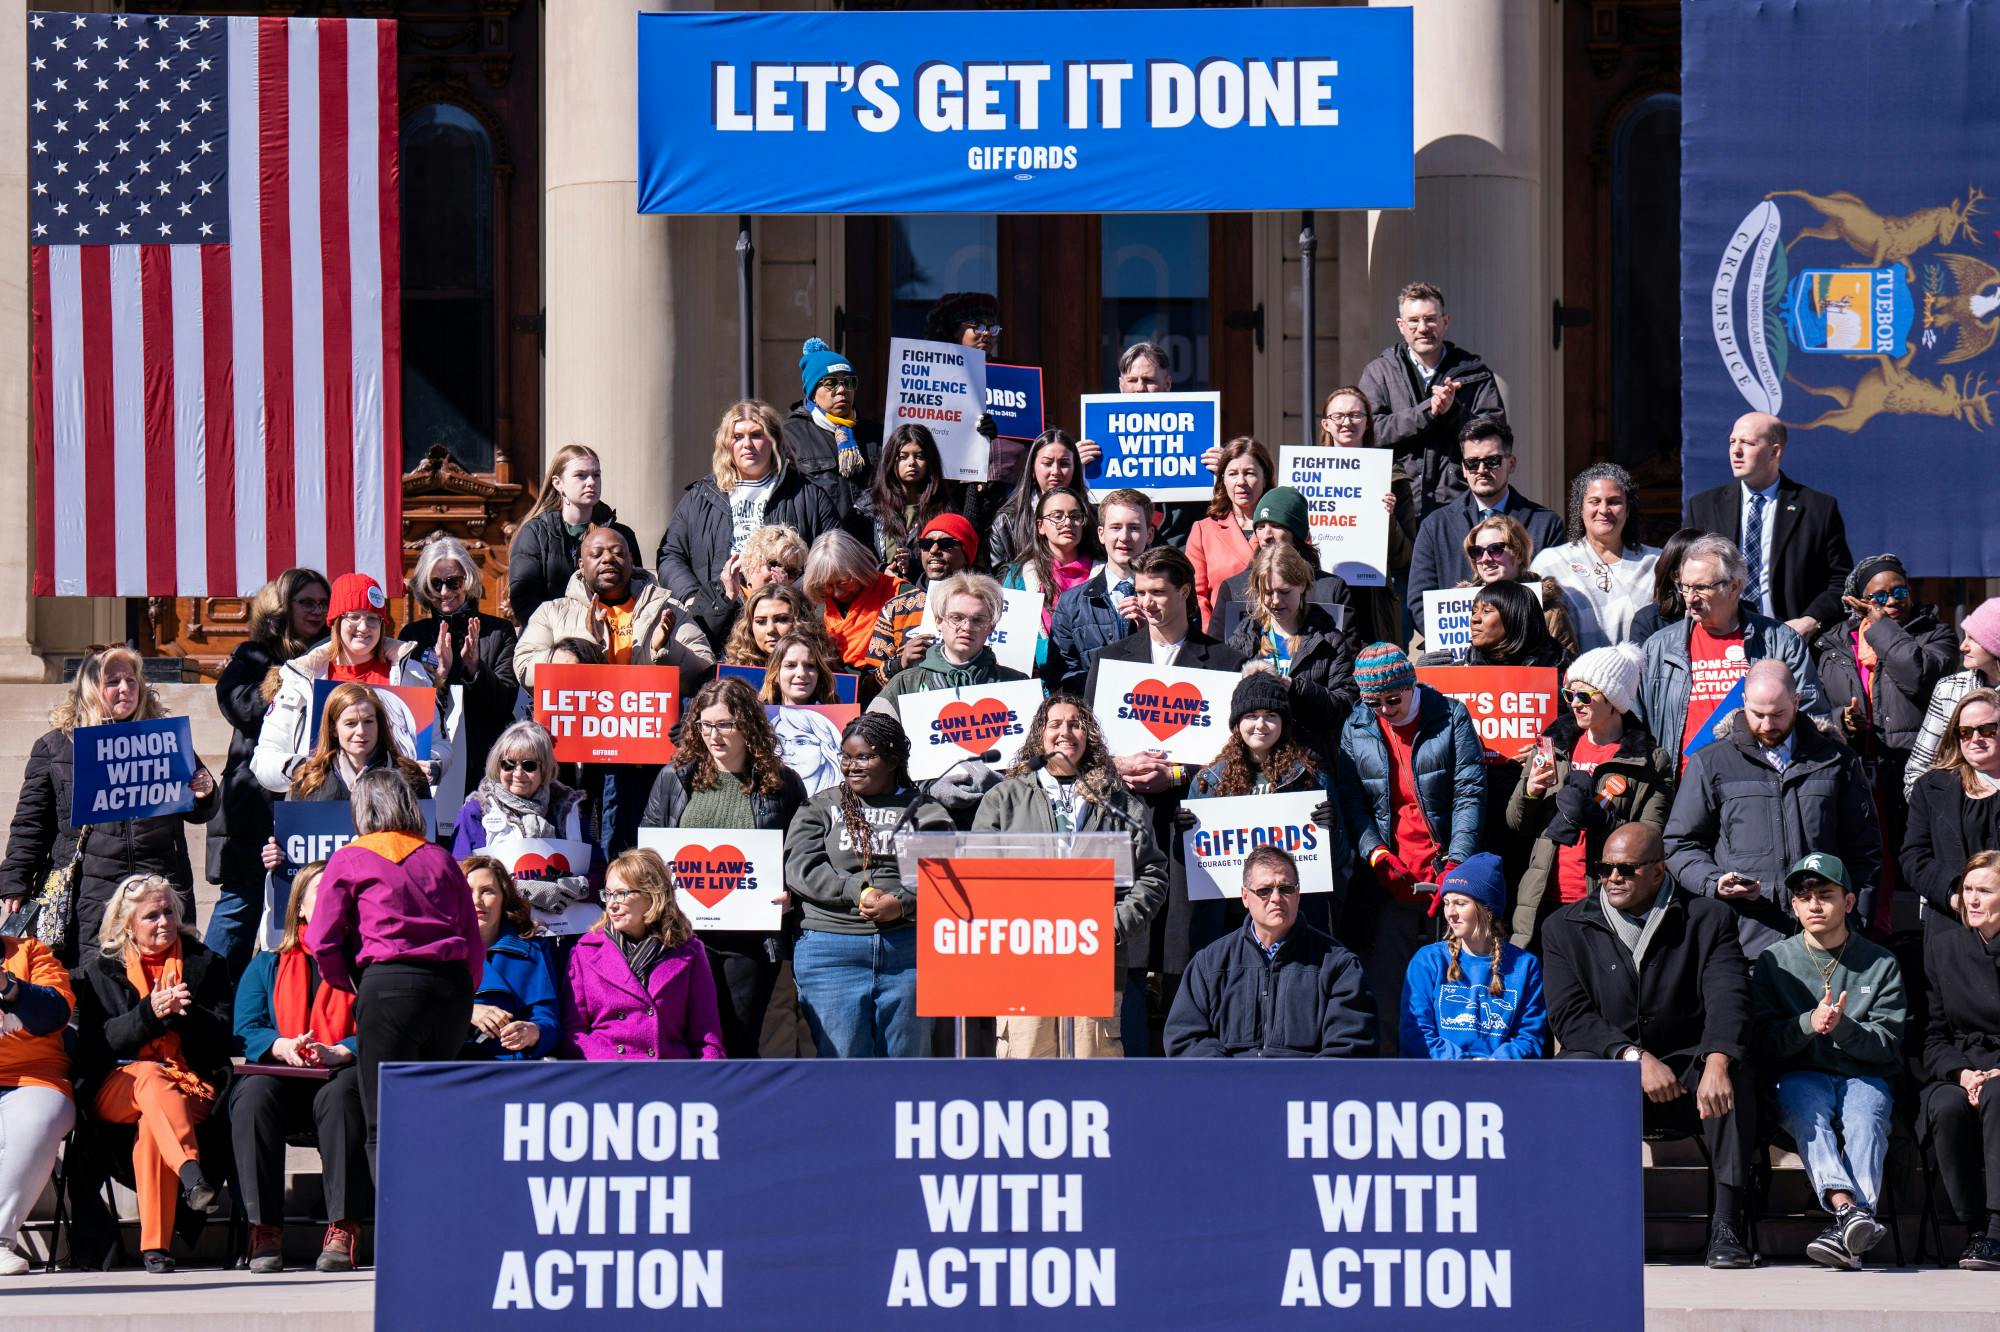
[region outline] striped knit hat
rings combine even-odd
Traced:
[[[1366,648],[1359,654],[1354,670],[1354,680],[1363,698],[1414,687],[1416,683],[1415,669],[1405,652],[1391,643],[1379,642]]]

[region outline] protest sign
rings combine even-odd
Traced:
[[[768,672],[762,667],[724,664],[717,667],[719,677],[742,679],[755,692],[761,694]],[[835,673],[833,678],[837,703],[843,705],[855,705],[858,699],[858,675]]]
[[[895,338],[890,343],[885,435],[904,423],[925,425],[938,445],[945,478],[958,481],[984,481],[988,479],[989,443],[976,427],[986,408],[986,365],[983,351],[959,344]]]
[[[677,902],[697,931],[776,932],[781,926],[780,894],[784,891],[783,833],[777,830],[747,829],[670,829],[641,827],[637,845],[657,851],[668,864],[674,883]]]
[[[939,777],[958,762],[997,750],[993,765],[1004,770],[1024,742],[1026,729],[1041,703],[1044,691],[1040,681],[1030,679],[946,689],[915,691],[897,698],[899,715],[912,747],[910,772],[918,781]]]
[[[917,1013],[925,1017],[1111,1017],[1115,1011],[1114,966],[1118,965],[1114,913],[1113,861],[958,857],[919,860],[917,894]]]
[[[430,760],[438,726],[435,689],[427,686],[371,684],[389,720],[392,737],[398,751],[408,757],[421,761]],[[313,701],[308,736],[315,741],[319,738],[326,699],[344,682],[328,679],[313,681]]]
[[[550,732],[557,762],[659,764],[670,761],[675,751],[673,734],[679,711],[679,672],[659,666],[542,665],[535,669],[533,692],[534,720]]]
[[[1235,672],[1154,666],[1144,663],[1099,659],[1096,666],[1097,688],[1091,704],[1112,754],[1124,755],[1147,751],[1163,751],[1171,761],[1204,765],[1214,761],[1227,739],[1230,701],[1241,676]]]
[[[272,949],[276,947],[275,939],[282,926],[294,876],[304,865],[326,860],[355,837],[350,804],[346,799],[320,801],[283,799],[273,803],[274,835],[284,862],[267,876],[267,897],[264,913],[267,929],[263,932]],[[439,805],[432,798],[419,800],[426,826],[436,827]]]
[[[1183,833],[1187,895],[1191,900],[1240,899],[1244,862],[1250,851],[1260,845],[1274,845],[1291,853],[1298,867],[1301,893],[1333,892],[1332,869],[1334,854],[1333,834],[1313,821],[1313,810],[1328,799],[1323,791],[1315,789],[1300,792],[1190,799],[1181,805],[1197,822]]]
[[[1446,666],[1418,668],[1418,681],[1464,704],[1490,758],[1516,760],[1524,746],[1532,744],[1555,718],[1559,704],[1558,691],[1561,672],[1551,667]]]
[[[560,839],[528,838],[510,834],[489,841],[482,850],[505,863],[517,886],[571,877],[589,878],[594,852],[589,842]],[[530,907],[536,923],[553,936],[583,933],[602,916],[602,905],[594,900],[573,903],[558,913]]]
[[[1744,691],[1747,676],[1737,678],[1734,683],[1718,702],[1706,721],[1688,741],[1683,751],[1683,759],[1690,757],[1717,741],[1719,726],[1730,714],[1742,708]]]
[[[1155,394],[1089,394],[1081,397],[1081,433],[1103,450],[1099,458],[1085,467],[1086,488],[1093,501],[1123,487],[1139,490],[1157,503],[1210,499],[1214,493],[1215,475],[1201,461],[1206,451],[1220,447],[1220,392],[1174,392]]]
[[[450,685],[447,693],[446,708],[437,720],[437,738],[434,744],[444,760],[433,787],[434,802],[446,821],[441,825],[434,825],[438,837],[448,839],[458,811],[462,807],[468,786],[475,790],[485,773],[469,773],[469,757],[463,685]]]
[[[184,716],[74,728],[70,823],[74,827],[187,812],[197,803],[190,782],[201,762],[192,745],[190,723]]]
[[[1279,449],[1277,485],[1295,488],[1307,501],[1310,527],[1322,570],[1339,575],[1351,586],[1380,587],[1388,583],[1388,551],[1390,516],[1382,500],[1391,490],[1392,451],[1387,449],[1289,446]]]
[[[1481,589],[1476,586],[1426,590],[1423,594],[1424,651],[1429,652],[1445,652],[1461,657],[1470,650],[1470,620],[1473,605]],[[1541,603],[1541,590],[1539,578],[1517,583]]]
[[[999,437],[1020,440],[1033,440],[1043,431],[1045,416],[1042,371],[1040,367],[1010,365],[988,361],[986,365],[986,411],[992,418]]]
[[[1040,593],[1008,588],[1002,592],[1002,612],[987,641],[1000,665],[1029,676],[1034,674],[1035,656],[1042,629],[1041,619],[1042,601]],[[926,597],[923,616],[915,632],[935,640],[941,636],[931,601]]]
[[[645,213],[1073,214],[1410,208],[1413,203],[1413,24],[1407,8],[1306,7],[1281,9],[1097,10],[956,10],[945,16],[859,12],[641,13],[636,24],[637,207]],[[1079,302],[1097,293],[1050,289],[1043,300]]]

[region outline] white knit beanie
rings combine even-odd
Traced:
[[[1641,672],[1642,652],[1630,643],[1589,650],[1575,659],[1567,674],[1568,683],[1588,685],[1597,689],[1623,714],[1634,711]]]

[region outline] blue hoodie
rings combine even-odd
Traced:
[[[561,1034],[559,999],[551,955],[552,941],[546,937],[525,938],[505,929],[486,952],[486,972],[473,1001],[505,1009],[516,1019],[534,1022],[542,1032],[536,1044],[519,1053],[502,1050],[497,1041],[468,1038],[461,1059],[538,1060],[552,1055]]]
[[[1490,994],[1491,956],[1461,953],[1462,982],[1444,980],[1451,960],[1446,942],[1429,944],[1414,955],[1406,973],[1402,1004],[1401,1051],[1406,1058],[1457,1059],[1530,1059],[1544,1056],[1547,1018],[1540,961],[1511,942],[1502,949],[1502,995]]]

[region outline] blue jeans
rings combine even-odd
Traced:
[[[209,950],[224,958],[232,979],[239,979],[248,964],[256,945],[256,929],[263,904],[264,881],[260,878],[249,893],[230,883],[219,884],[220,893],[209,921],[204,943]]]
[[[921,1057],[930,1053],[931,1021],[916,1015],[916,929],[900,928],[885,934],[853,935],[807,929],[795,945],[792,962],[801,1007],[822,1058]]]
[[[1877,1204],[1891,1124],[1892,1096],[1886,1081],[1871,1077],[1844,1077],[1810,1069],[1783,1072],[1776,1080],[1776,1097],[1780,1121],[1797,1145],[1819,1201],[1825,1207],[1827,1195],[1836,1191],[1850,1192],[1861,1206],[1872,1212]]]

